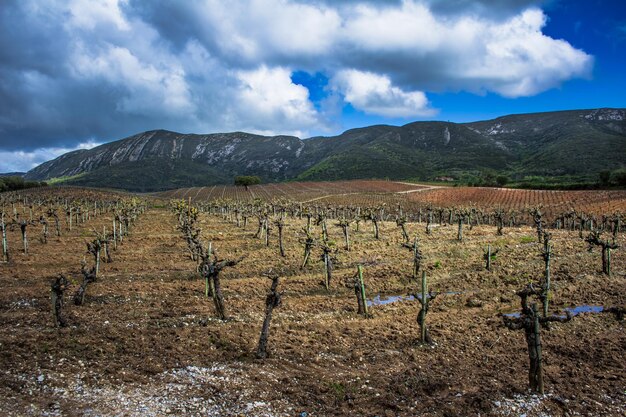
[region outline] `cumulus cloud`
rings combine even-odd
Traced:
[[[542,32],[547,20],[538,0],[390,0],[386,1],[328,0],[192,0],[183,2],[126,0],[26,0],[4,2],[0,9],[0,151],[33,153],[37,149],[72,149],[89,138],[106,141],[157,128],[199,133],[238,130],[306,135],[331,131],[342,115],[329,113],[325,108],[342,109],[341,105],[314,104],[306,87],[292,83],[291,74],[297,70],[322,74],[331,81],[327,88],[328,100],[341,100],[366,113],[403,118],[432,116],[428,93],[464,91],[480,94],[491,92],[507,97],[529,96],[553,88],[570,79],[590,76],[594,58],[565,41],[551,38]],[[30,156],[24,156],[24,166],[29,166]]]
[[[333,87],[345,97],[345,101],[349,103],[355,108],[361,110],[366,113],[391,117],[402,117],[425,116],[433,115],[435,111],[429,107],[429,102],[423,91],[405,91],[393,85],[387,76],[353,70],[343,70],[332,79]]]
[[[312,126],[317,122],[317,114],[309,98],[308,90],[303,86],[294,84],[291,79],[291,71],[284,68],[276,68],[270,69],[264,66],[256,70],[238,72],[237,77],[241,83],[241,87],[238,92],[236,106],[241,112],[248,115],[245,121],[253,132],[271,133],[276,134],[276,123],[291,134],[302,135],[303,131],[297,130],[303,127]]]

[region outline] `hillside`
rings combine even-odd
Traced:
[[[621,168],[626,160],[626,109],[597,109],[513,115],[505,116],[492,120],[461,124],[446,122],[415,122],[400,127],[381,125],[349,130],[335,137],[316,137],[303,140],[292,136],[262,136],[239,132],[202,135],[184,134],[161,130],[149,131],[91,149],[71,152],[38,166],[26,174],[26,179],[41,180],[63,178],[64,182],[77,185],[116,187],[136,191],[152,191],[181,187],[230,183],[235,175],[259,175],[265,183],[296,179],[308,181],[371,178],[431,180],[443,176],[466,180],[503,174],[518,180],[531,176],[548,176],[564,181],[594,181],[600,171]]]

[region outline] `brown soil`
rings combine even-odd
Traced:
[[[287,257],[280,258],[275,237],[269,248],[253,237],[253,223],[245,231],[220,218],[201,215],[204,238],[212,241],[221,258],[245,257],[244,261],[222,273],[226,309],[232,319],[226,322],[215,319],[212,301],[204,297],[204,283],[197,278],[171,211],[156,207],[140,217],[129,238],[112,254],[113,263],[103,264],[101,278],[88,289],[84,307],[70,304],[78,284],[80,265],[91,228],[100,229],[112,219],[108,214],[44,244],[36,242],[39,226],[30,228],[31,254],[19,254],[19,231],[9,232],[12,262],[0,265],[0,415],[123,415],[127,416],[174,415],[328,416],[337,415],[397,416],[516,415],[623,415],[626,411],[626,331],[613,314],[583,314],[542,332],[546,396],[532,396],[527,390],[527,356],[523,332],[506,330],[499,313],[518,310],[518,299],[513,293],[529,280],[541,277],[543,265],[532,228],[505,228],[505,236],[495,236],[495,227],[465,228],[465,242],[456,242],[456,226],[435,227],[431,235],[424,234],[424,224],[408,224],[412,236],[419,233],[430,288],[438,292],[453,291],[463,293],[438,296],[427,315],[434,346],[419,345],[418,301],[405,301],[371,307],[373,319],[357,317],[354,290],[343,285],[362,263],[368,296],[416,293],[419,284],[410,281],[411,252],[400,247],[401,231],[392,223],[383,223],[380,240],[373,239],[369,224],[361,224],[361,232],[352,231],[353,250],[337,252],[337,268],[330,293],[322,288],[322,264],[316,251],[309,268],[299,271],[302,253],[298,233],[304,222],[289,220],[285,233]],[[601,275],[599,251],[589,252],[576,232],[554,231],[553,283],[555,288],[552,311],[575,305],[625,306],[626,260],[622,250],[613,252],[613,277]],[[265,294],[271,282],[261,274],[271,268],[280,271],[283,305],[274,311],[269,340],[270,359],[259,361],[254,354],[263,318]],[[66,296],[67,328],[54,329],[50,309],[50,281],[61,272],[74,280]],[[484,270],[482,254],[487,242],[500,249],[491,272]],[[329,221],[330,236],[342,247],[341,230]]]

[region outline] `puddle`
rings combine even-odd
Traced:
[[[565,308],[565,311],[569,311],[572,316],[575,316],[579,314],[586,313],[599,313],[604,311],[604,306],[582,305],[580,306],[568,308]]]
[[[412,295],[396,295],[382,296],[378,294],[372,299],[367,301],[367,306],[374,306],[385,305],[397,302],[404,301],[412,301],[417,299]],[[463,293],[458,291],[452,291],[446,292],[441,294],[450,295],[457,295]],[[418,294],[418,299],[421,299],[421,294]]]
[[[372,299],[367,302],[368,306],[374,306],[390,304],[395,302],[402,301],[411,301],[415,300],[415,297],[411,295],[404,296],[400,295],[392,296],[388,296],[382,299],[380,293]]]
[[[584,305],[580,306],[572,307],[565,308],[564,311],[569,312],[571,316],[574,316],[585,313],[600,313],[604,311],[604,306]],[[503,316],[513,318],[519,318],[522,314],[519,312],[509,313],[503,314]]]

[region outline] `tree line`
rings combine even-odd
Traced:
[[[0,192],[9,191],[13,191],[44,186],[49,185],[45,182],[33,181],[27,181],[23,178],[18,176],[10,176],[6,177],[0,177]]]

